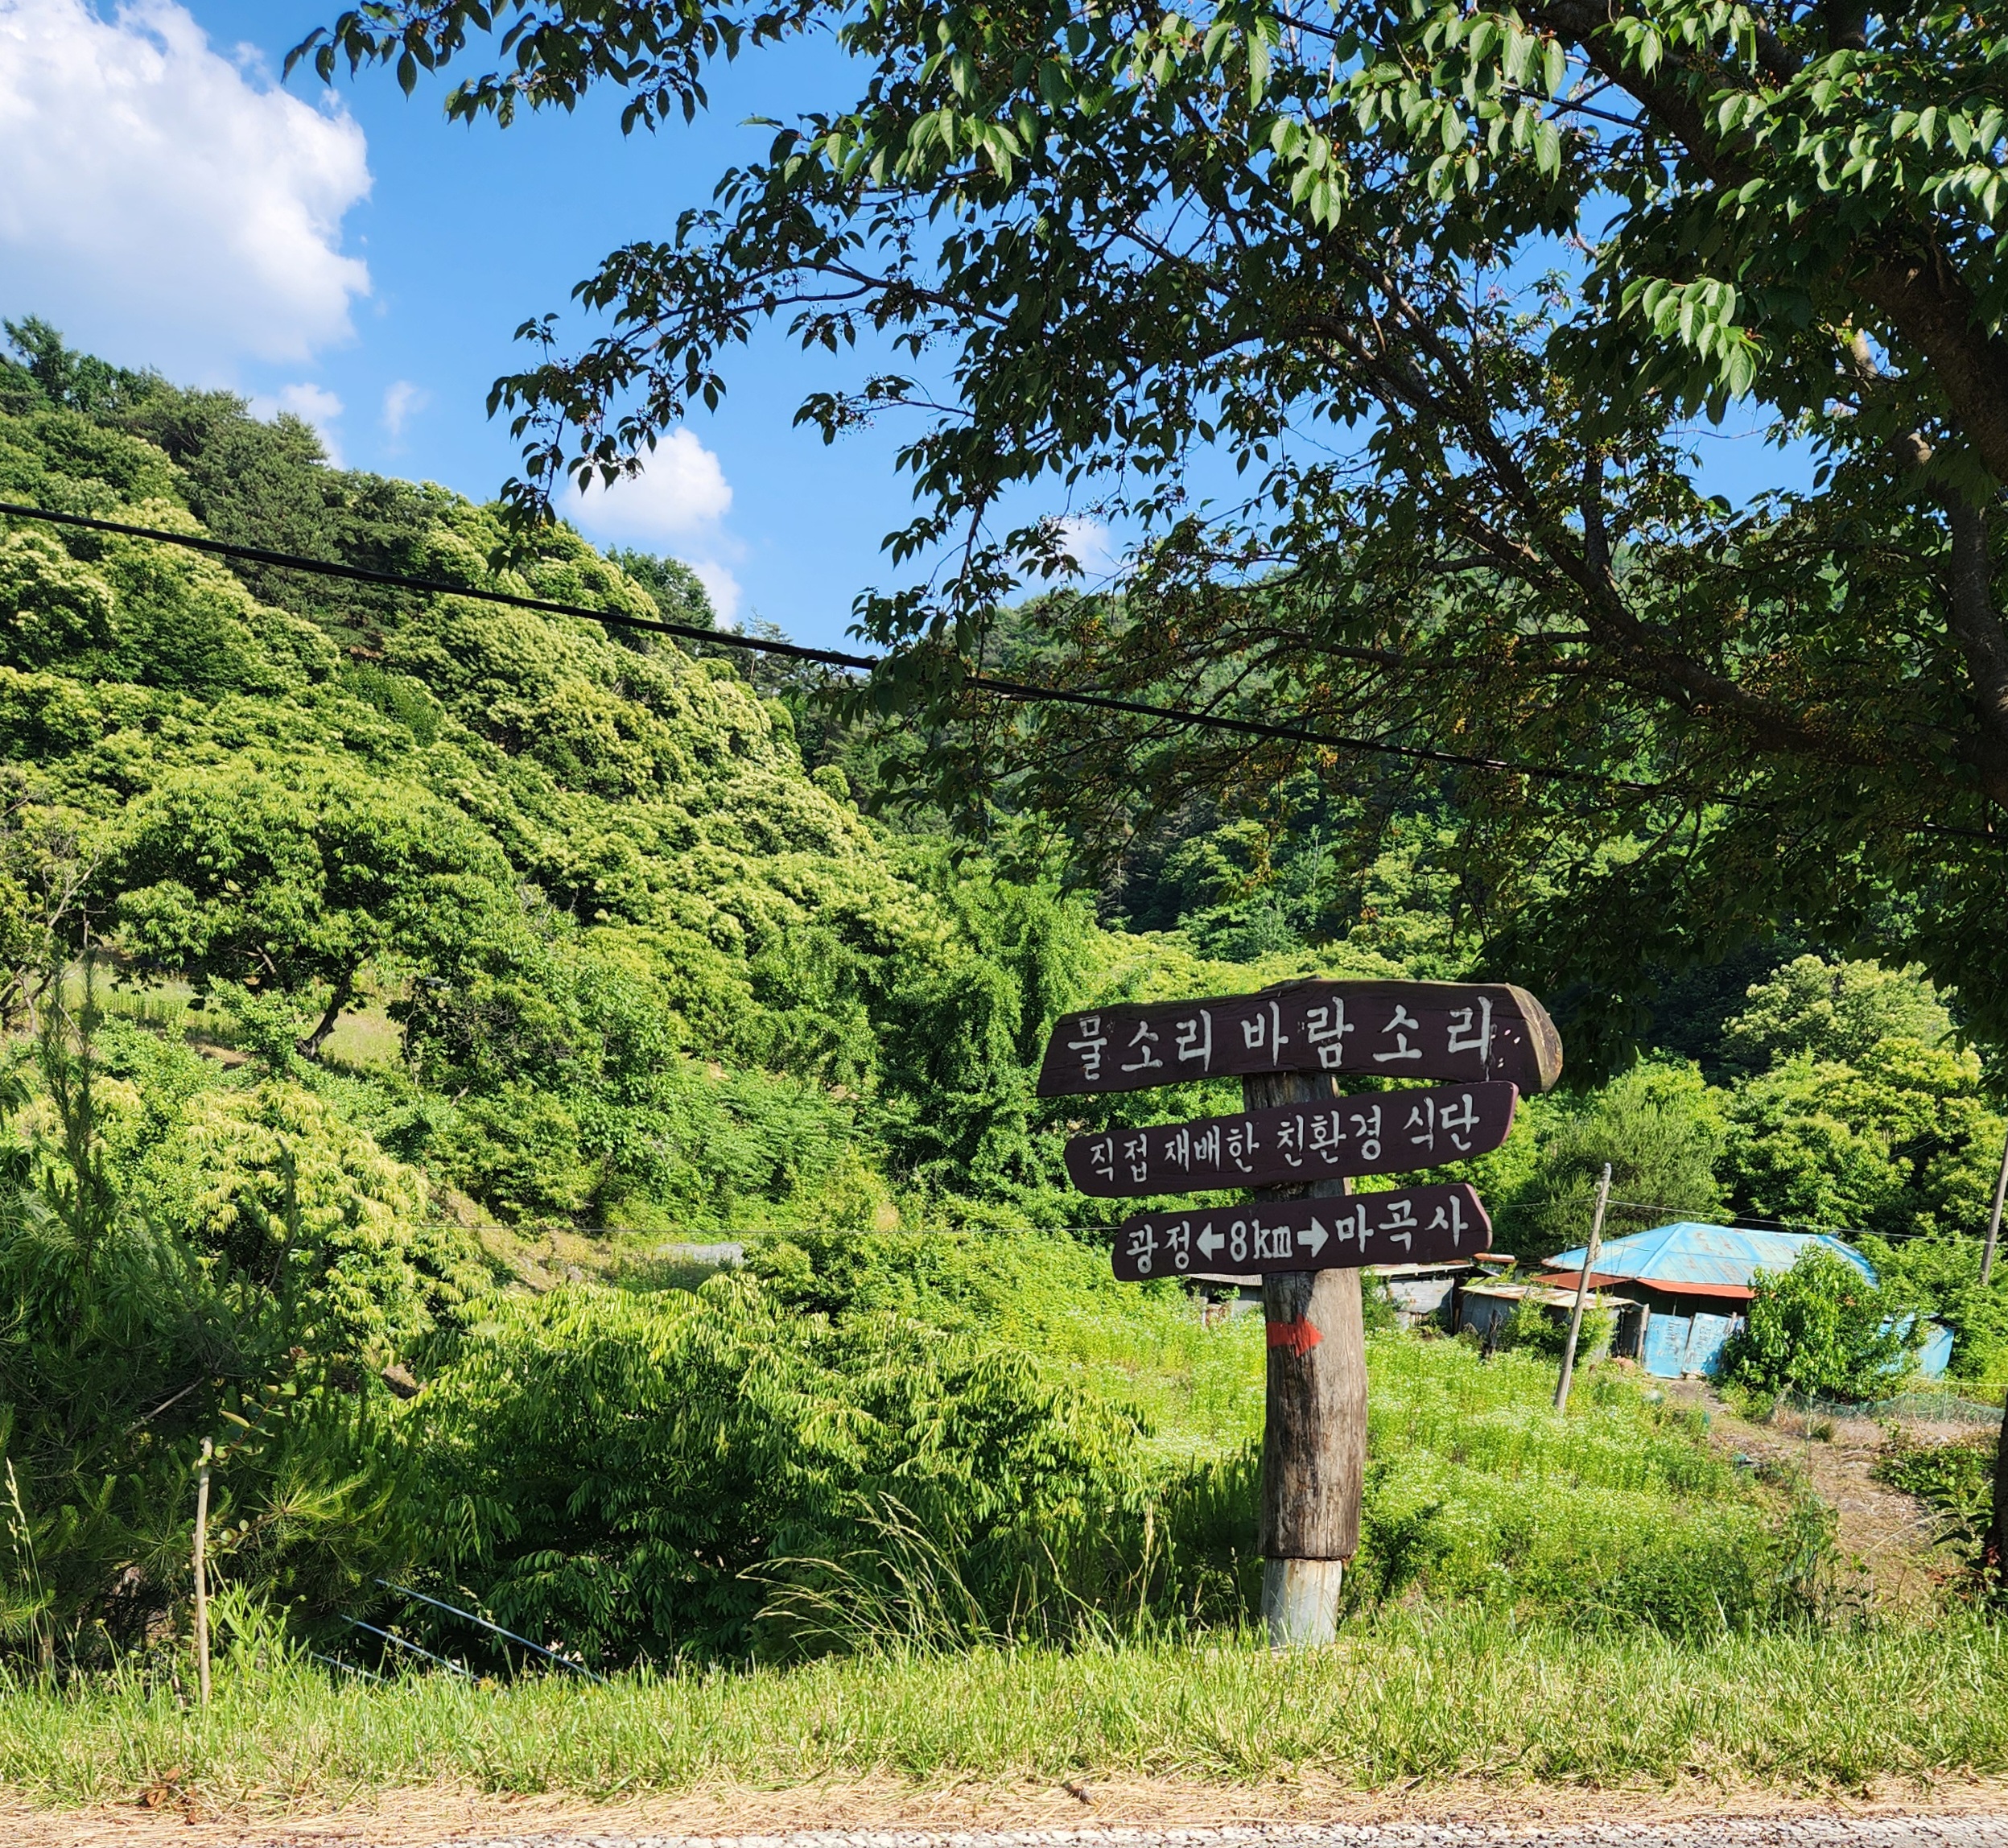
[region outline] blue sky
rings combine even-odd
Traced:
[[[385,72],[325,89],[309,72],[277,85],[284,50],[336,10],[336,0],[139,0],[93,9],[86,0],[0,0],[0,316],[42,313],[78,344],[128,365],[155,365],[183,382],[225,386],[310,417],[345,464],[439,482],[485,499],[516,467],[516,445],[484,406],[493,377],[523,362],[512,330],[530,316],[566,307],[571,285],[625,240],[667,234],[682,208],[706,201],[720,171],[763,150],[769,132],[744,123],[847,97],[856,81],[827,42],[762,52],[715,75],[712,110],[695,125],[623,137],[612,98],[497,128],[448,126],[436,83],[406,99]],[[674,434],[640,485],[578,516],[590,534],[688,559],[736,620],[761,616],[805,641],[839,641],[860,590],[896,581],[879,542],[911,509],[893,459],[904,427],[896,422],[829,447],[791,421],[803,393],[863,376],[869,360],[801,356],[775,335],[737,360],[726,406]],[[1746,436],[1704,442],[1709,484],[1738,497],[1779,476],[1779,456]]]
[[[493,378],[522,362],[512,330],[530,316],[566,307],[571,286],[622,241],[667,233],[682,208],[706,201],[720,171],[763,150],[769,131],[741,126],[750,114],[785,115],[846,81],[839,55],[826,43],[764,52],[713,84],[714,110],[692,126],[622,137],[611,104],[522,119],[509,130],[447,125],[436,85],[407,100],[382,72],[339,84],[332,98],[309,73],[275,89],[284,50],[334,9],[294,0],[155,0],[115,13],[88,11],[80,0],[0,0],[0,159],[43,203],[26,211],[0,200],[0,315],[44,314],[78,344],[126,365],[156,365],[183,382],[221,385],[310,416],[344,462],[489,496],[516,466],[516,445],[484,405]],[[739,619],[762,616],[806,640],[838,641],[860,588],[893,580],[878,545],[911,504],[893,466],[897,424],[829,447],[791,421],[803,392],[862,372],[866,362],[805,359],[777,337],[754,346],[736,366],[726,406],[697,419],[660,452],[646,483],[579,518],[589,534],[691,559]]]

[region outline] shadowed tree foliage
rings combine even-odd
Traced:
[[[726,386],[736,349],[770,322],[810,349],[871,340],[903,369],[834,382],[802,406],[828,436],[905,407],[918,506],[892,559],[941,567],[860,604],[866,629],[900,653],[865,700],[942,722],[908,773],[970,814],[995,794],[1055,812],[1099,852],[1198,794],[1247,806],[1302,767],[1357,798],[1346,819],[1366,836],[1425,797],[1449,804],[1458,828],[1442,852],[1491,960],[1566,995],[1578,1058],[1620,1050],[1659,976],[1787,925],[1828,946],[1862,943],[1959,987],[1977,1028],[2008,1027],[2008,980],[1989,950],[2003,905],[1998,818],[2008,795],[2008,653],[1994,563],[2008,443],[1999,27],[1957,3],[1878,16],[1856,5],[1452,1],[1243,0],[1163,7],[968,6],[931,0],[381,0],[311,35],[295,58],[464,73],[447,107],[468,120],[621,91],[630,128],[702,108],[711,61],[832,30],[859,80],[777,130],[769,156],[724,176],[715,204],[612,254],[577,293],[612,328],[567,358],[554,318],[525,328],[543,359],[495,387],[527,445],[513,506],[534,522],[572,476],[614,473]],[[1132,716],[993,707],[968,684],[1001,599],[1069,571],[1071,525],[1020,511],[1057,501],[1141,541],[1122,594],[1042,604],[1039,671],[1058,681],[1290,723],[1325,740],[1210,737]],[[1732,509],[1694,484],[1693,419],[1733,414],[1808,442],[1821,460],[1816,488]]]

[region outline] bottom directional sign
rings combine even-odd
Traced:
[[[1154,1213],[1132,1217],[1120,1227],[1112,1255],[1115,1277],[1124,1281],[1185,1274],[1248,1274],[1452,1260],[1489,1249],[1491,1225],[1474,1189],[1460,1182],[1349,1196],[1243,1203],[1210,1211]]]

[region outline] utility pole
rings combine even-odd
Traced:
[[[211,1670],[208,1624],[206,1558],[208,1517],[213,1445],[212,1438],[203,1438],[198,1475],[193,1555],[195,1636],[200,1706],[206,1710],[211,1699]]]
[[[1981,1569],[1997,1590],[2008,1574],[2008,1405],[2005,1409],[1998,1441],[1989,1526],[1982,1549]],[[1983,1289],[1989,1284],[2003,1214],[2004,1196],[2008,1196],[2008,1139],[2005,1139],[2002,1161],[1998,1180],[1981,1260],[1979,1281]]]
[[[1600,1248],[1602,1234],[1612,1180],[1612,1165],[1607,1162],[1603,1167],[1597,1193],[1591,1231],[1581,1269],[1555,1399],[1555,1410],[1559,1413],[1565,1412],[1589,1286]]]
[[[1989,1284],[2003,1215],[2004,1199],[2008,1197],[2008,1136],[2005,1136],[2002,1156],[1983,1250],[1979,1279],[1980,1286],[1985,1289]]]
[[[1276,1650],[1313,1647],[1334,1640],[1343,1569],[1358,1549],[1367,1438],[1367,1384],[1360,1271],[1355,1268],[1268,1274],[1262,1278],[1267,1346],[1265,1426],[1262,1454],[1260,1544],[1265,1559],[1262,1604],[1271,1646]],[[1282,1074],[1243,1078],[1244,1107],[1250,1109],[1321,1099],[1338,1094],[1335,1080],[1326,1075]],[[1350,1193],[1349,1181],[1317,1182],[1308,1190],[1313,1194]]]

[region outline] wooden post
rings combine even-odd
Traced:
[[[2008,1576],[2008,1406],[2005,1406],[2002,1421],[1998,1436],[1990,1522],[1983,1545],[1981,1561],[1983,1579],[1989,1592],[1998,1595]]]
[[[1598,1252],[1612,1179],[1612,1165],[1607,1162],[1603,1168],[1597,1193],[1591,1230],[1579,1277],[1577,1289],[1562,1359],[1554,1408],[1558,1413],[1565,1412],[1584,1313],[1585,1297]]]
[[[1358,1550],[1367,1431],[1367,1391],[1360,1273],[1355,1268],[1266,1275],[1262,1284],[1268,1338],[1260,1544],[1265,1559],[1262,1609],[1272,1648],[1301,1648],[1334,1640],[1343,1568]],[[1253,1109],[1338,1095],[1337,1080],[1326,1075],[1276,1074],[1244,1078],[1244,1107]],[[1349,1192],[1347,1182],[1324,1182],[1307,1190],[1314,1195]],[[1273,1190],[1262,1197],[1284,1198],[1305,1190]]]
[[[2008,1137],[2005,1137],[2002,1157],[1984,1246],[1979,1277],[1980,1286],[1984,1289],[1989,1284],[2003,1215],[2005,1197],[2008,1198]]]
[[[1998,1592],[2008,1573],[2008,1406],[2005,1406],[2003,1417],[1998,1438],[1990,1521],[1982,1551],[1982,1569],[1992,1590]],[[2003,1214],[2004,1196],[2008,1194],[2008,1141],[2005,1141],[2002,1158],[1982,1256],[1979,1281],[1983,1289],[1989,1284]]]
[[[208,1590],[206,1562],[207,1527],[213,1442],[206,1437],[202,1442],[200,1461],[199,1464],[193,1556],[195,1637],[200,1706],[206,1710],[211,1698],[211,1672],[208,1611]]]

